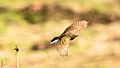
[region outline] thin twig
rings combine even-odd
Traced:
[[[17,44],[15,49],[14,49],[16,52],[16,68],[20,68],[20,64],[19,55],[19,47],[18,49]]]

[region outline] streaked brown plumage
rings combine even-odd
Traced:
[[[87,26],[88,22],[86,22],[84,19],[83,21],[76,21],[76,22],[73,22],[73,24],[72,24],[65,29],[65,31],[60,36],[57,37],[55,37],[51,40],[51,44],[54,44],[56,47],[57,50],[61,56],[67,56],[68,55],[68,47],[69,47],[69,44],[71,40],[75,39],[78,36],[78,33],[81,29]],[[56,41],[57,40],[57,41]],[[55,41],[56,41],[56,42]]]

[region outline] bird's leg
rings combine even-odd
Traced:
[[[70,39],[70,40],[74,40],[78,35],[73,35]]]

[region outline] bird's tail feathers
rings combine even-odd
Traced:
[[[56,49],[60,55],[61,56],[68,56],[68,48],[64,46],[58,46]]]

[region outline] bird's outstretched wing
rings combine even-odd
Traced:
[[[74,24],[72,24],[66,28],[64,32],[60,35],[61,37],[66,36],[72,37],[71,38],[71,40],[78,36],[78,32],[83,28],[86,27],[88,22],[84,20],[82,21],[76,21],[72,23]]]

